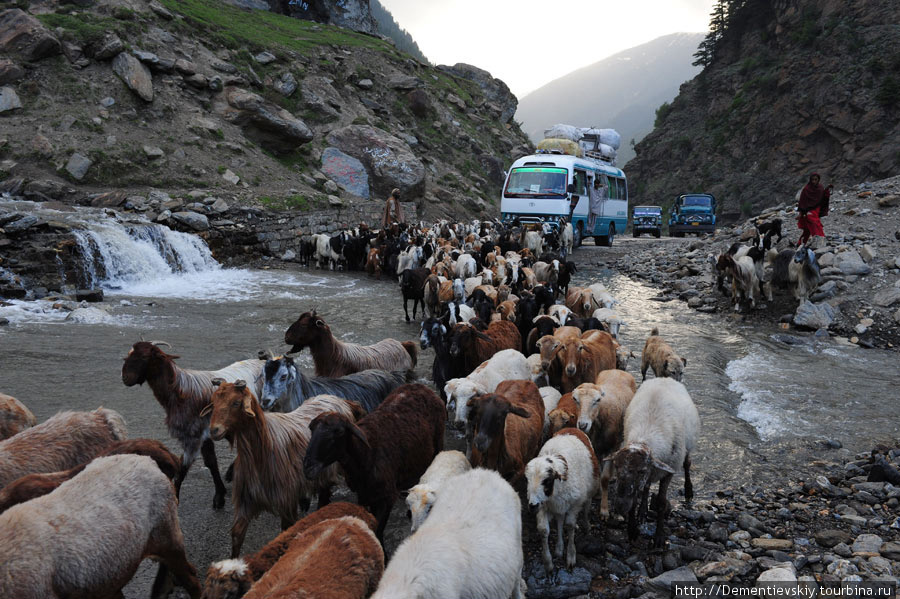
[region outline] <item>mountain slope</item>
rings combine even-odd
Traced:
[[[812,170],[822,173],[824,183],[834,182],[837,186],[855,184],[863,180],[885,178],[900,172],[900,65],[900,3],[877,0],[843,1],[729,0],[729,23],[721,34],[706,67],[660,115],[658,127],[636,146],[637,157],[626,165],[631,192],[640,202],[668,204],[677,193],[703,190],[718,195],[725,215],[758,214],[763,208],[791,201]]]
[[[624,140],[619,152],[619,165],[627,162],[633,155],[629,140],[639,140],[652,129],[655,111],[661,104],[674,98],[680,85],[699,72],[699,68],[692,66],[692,56],[704,35],[699,33],[678,33],[661,37],[565,75],[521,98],[516,116],[523,129],[535,143],[542,139],[544,129],[557,123],[616,128]]]

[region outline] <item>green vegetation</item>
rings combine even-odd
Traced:
[[[50,29],[61,28],[76,41],[82,44],[88,44],[101,41],[107,33],[118,33],[123,36],[125,31],[132,31],[138,26],[131,22],[125,23],[114,18],[102,17],[85,12],[74,15],[68,14],[53,13],[36,15],[39,20]]]
[[[791,33],[792,39],[802,46],[811,46],[819,35],[820,31],[818,24],[818,14],[813,8],[809,8],[804,11],[800,25]]]
[[[664,102],[656,111],[656,115],[654,123],[654,127],[660,127],[665,121],[668,116],[672,110],[672,106],[669,102]]]
[[[309,199],[302,195],[292,195],[284,197],[263,196],[259,197],[260,203],[267,208],[274,210],[278,210],[285,211],[289,210],[302,211],[310,211],[313,207]]]
[[[345,47],[362,47],[391,53],[393,49],[388,43],[376,38],[335,26],[325,25],[264,11],[246,11],[215,0],[160,0],[168,10],[184,15],[187,29],[200,28],[212,39],[228,48],[237,49],[247,46],[253,51],[269,50],[275,53],[276,48],[304,53],[321,46],[333,45]]]

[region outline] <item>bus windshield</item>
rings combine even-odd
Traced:
[[[566,192],[568,175],[567,170],[563,168],[543,167],[524,167],[512,169],[504,195],[508,197],[566,197]]]

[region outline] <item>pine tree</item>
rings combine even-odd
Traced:
[[[697,51],[694,55],[696,60],[692,63],[695,66],[701,66],[705,67],[711,64],[714,59],[717,50],[726,30],[729,16],[735,13],[731,5],[742,4],[741,0],[717,0],[710,15],[710,28],[708,34],[700,44]]]

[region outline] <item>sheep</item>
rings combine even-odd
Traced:
[[[341,257],[334,249],[331,243],[331,237],[326,234],[318,234],[315,239],[316,245],[316,268],[323,269],[325,265],[329,266],[330,270],[334,270]]]
[[[42,423],[0,442],[0,489],[18,478],[29,474],[55,472],[72,468],[97,456],[113,443],[126,438],[126,425],[121,415],[113,410],[99,408],[91,412],[60,412]]]
[[[585,527],[589,532],[590,527],[588,518],[592,499],[598,490],[600,478],[599,463],[590,442],[584,433],[575,429],[563,429],[544,444],[537,457],[531,460],[526,468],[528,504],[539,509],[536,516],[537,529],[542,541],[542,558],[546,575],[551,576],[553,565],[548,540],[552,518],[557,519],[557,542],[554,555],[561,558],[563,551],[563,526],[568,527],[568,541],[566,549],[566,566],[570,571],[576,564],[575,532],[577,516],[582,513]]]
[[[315,597],[319,599],[366,599],[376,587],[384,571],[384,553],[376,537],[363,520],[350,516],[322,521],[295,537],[285,553],[271,569],[257,581],[245,595],[246,599],[260,599],[282,597]]]
[[[538,452],[543,431],[544,407],[537,385],[529,381],[505,381],[498,385],[495,392],[470,398],[467,403],[469,409],[467,426],[472,430],[473,437],[471,462],[474,467],[484,467],[496,470],[513,484],[523,476],[526,464]]]
[[[592,312],[592,317],[595,318],[606,325],[608,331],[614,339],[618,339],[619,329],[626,325],[621,319],[617,312],[609,308],[598,308]]]
[[[594,308],[593,293],[591,289],[571,286],[566,295],[565,304],[576,316],[585,317],[591,314]]]
[[[530,355],[539,351],[538,342],[541,338],[548,335],[552,336],[555,330],[560,326],[557,320],[548,316],[535,316],[533,320],[532,328],[528,332],[525,343],[526,355]]]
[[[232,497],[234,516],[231,530],[233,559],[238,556],[249,524],[262,510],[280,515],[283,530],[298,520],[298,503],[303,502],[307,508],[312,494],[317,492],[319,506],[330,502],[331,487],[341,482],[336,468],[325,469],[318,477],[305,477],[302,468],[302,459],[306,451],[310,436],[309,422],[322,412],[335,412],[350,418],[363,413],[359,406],[334,396],[322,395],[310,399],[297,409],[287,414],[265,413],[254,396],[249,391],[244,380],[229,384],[217,379],[220,383],[203,415],[210,413],[210,436],[218,441],[228,436],[238,452],[234,462],[234,487]]]
[[[542,367],[541,362],[541,357],[539,353],[529,355],[526,359],[531,375],[531,380],[542,387],[547,386],[549,383],[547,376]]]
[[[217,509],[223,508],[226,489],[219,473],[214,444],[208,435],[208,419],[199,417],[200,412],[206,407],[215,388],[211,381],[217,377],[227,381],[244,380],[251,382],[251,390],[258,397],[262,390],[263,380],[262,373],[264,362],[258,359],[240,361],[215,371],[186,370],[179,367],[174,362],[179,356],[166,354],[158,346],[166,343],[141,341],[134,344],[125,358],[121,376],[124,385],[129,387],[147,382],[155,397],[166,412],[165,422],[170,435],[179,442],[183,450],[181,471],[177,480],[179,486],[199,453],[212,476],[215,488],[213,507]]]
[[[318,395],[329,394],[359,403],[366,412],[372,411],[396,387],[406,382],[408,371],[399,370],[391,372],[373,369],[357,372],[336,378],[322,377],[307,377],[291,357],[267,358],[264,369],[264,383],[260,403],[265,411],[279,405],[283,411],[291,411],[301,406],[307,399]]]
[[[415,344],[410,341],[399,342],[393,339],[385,339],[373,345],[365,346],[353,343],[343,342],[334,337],[329,326],[314,311],[304,313],[285,331],[284,342],[292,346],[289,353],[297,353],[309,346],[315,365],[316,376],[339,377],[368,369],[393,370],[413,370],[417,362],[417,350]]]
[[[586,288],[591,290],[591,298],[595,308],[612,308],[619,303],[608,291],[602,283],[595,283]],[[588,309],[593,310],[593,307]]]
[[[483,362],[490,359],[494,354],[505,349],[512,349],[517,350],[521,345],[521,339],[518,329],[513,322],[506,321],[496,321],[490,323],[484,333],[469,324],[458,324],[453,327],[450,348],[450,355],[454,357],[462,357],[465,366],[464,370],[466,375],[471,372]]]
[[[16,479],[0,489],[0,514],[11,507],[49,493],[84,470],[91,461],[87,461],[75,467],[57,472],[29,474]],[[180,459],[173,454],[159,441],[148,439],[136,439],[112,442],[98,457],[125,454],[145,455],[152,458],[163,473],[174,483],[180,470]],[[178,493],[178,487],[176,487],[176,497]]]
[[[686,365],[686,358],[679,356],[659,335],[658,327],[654,327],[645,343],[641,358],[642,362],[641,369],[642,381],[646,379],[646,373],[649,366],[656,377],[670,377],[680,382],[683,376],[683,370]]]
[[[453,295],[452,292],[452,282],[432,274],[427,277],[425,281],[425,285],[423,294],[425,306],[428,310],[430,316],[437,316],[440,310],[439,309],[442,302],[451,300]]]
[[[96,459],[79,474],[49,494],[13,507],[0,516],[0,596],[19,599],[61,599],[71,597],[123,597],[121,589],[127,584],[144,558],[152,556],[161,562],[151,596],[159,599],[168,595],[168,568],[172,569],[178,583],[195,599],[199,598],[200,590],[194,567],[188,562],[178,518],[178,507],[173,485],[148,456],[118,455]]]
[[[545,335],[536,341],[536,346],[539,351],[542,369],[544,372],[550,385],[555,386],[559,386],[560,382],[560,366],[557,362],[556,357],[558,353],[562,348],[567,340],[571,338],[580,338],[581,331],[576,328],[563,326],[554,330],[552,335]]]
[[[381,542],[392,507],[401,491],[414,485],[443,447],[443,437],[446,409],[435,392],[421,384],[414,383],[400,386],[373,412],[362,417],[355,425],[350,418],[336,413],[319,414],[310,424],[312,435],[303,463],[304,472],[309,479],[313,478],[332,463],[337,462],[342,467],[348,487],[357,494],[359,503],[369,509],[378,521],[376,535]]]
[[[552,305],[547,311],[548,316],[556,320],[559,326],[566,326],[571,313],[571,311],[567,306],[559,305]]]
[[[0,393],[0,441],[8,438],[28,428],[35,426],[36,420],[32,412],[23,404],[18,400],[8,395]]]
[[[685,502],[693,501],[693,489],[690,477],[691,454],[696,444],[700,424],[697,409],[683,384],[665,377],[647,381],[640,386],[625,413],[623,447],[612,456],[612,467],[616,474],[614,493],[617,512],[628,517],[628,537],[633,541],[637,536],[639,523],[645,517],[650,484],[659,481],[659,488],[652,506],[657,515],[655,547],[663,547],[665,540],[664,522],[668,509],[667,490],[673,475],[683,468],[685,477],[684,490]]]
[[[360,519],[373,531],[376,526],[375,518],[362,507],[355,504],[344,502],[335,502],[322,507],[302,518],[265,545],[262,549],[253,554],[234,559],[223,560],[210,565],[203,588],[202,599],[240,599],[251,587],[253,583],[261,578],[284,555],[294,538],[321,522],[350,515]]]
[[[380,280],[380,278],[382,271],[380,251],[378,248],[373,248],[369,250],[366,260],[365,269],[369,277],[375,275],[376,280]]]
[[[526,586],[521,577],[524,560],[521,533],[521,505],[517,492],[495,472],[477,468],[453,478],[453,484],[445,485],[429,516],[417,531],[398,547],[371,599],[423,598],[436,599],[465,598],[502,598],[525,599]]]
[[[629,359],[636,357],[633,351],[630,350],[626,347],[618,343],[615,344],[616,354],[616,368],[620,370],[627,371],[627,366]]]
[[[576,427],[580,409],[578,405],[575,401],[572,393],[566,393],[561,396],[555,408],[548,413],[549,423],[547,433],[552,436],[564,428]]]
[[[594,381],[599,373],[604,370],[611,370],[616,368],[616,358],[615,343],[607,332],[599,331],[590,331],[578,337],[572,336],[567,338],[555,357],[560,369],[560,389],[563,393],[572,391],[581,383]]]
[[[411,532],[415,532],[426,519],[435,501],[441,485],[449,479],[472,469],[467,456],[459,451],[452,450],[439,452],[420,479],[418,484],[409,489],[406,500],[411,522]]]
[[[422,303],[422,310],[425,311],[425,302],[424,297],[425,281],[429,275],[427,269],[423,268],[411,268],[403,271],[400,276],[400,286],[403,299],[406,322],[410,322],[410,316],[408,310],[408,300],[412,299],[414,301],[413,314],[414,319],[416,315],[416,310],[420,302]]]
[[[527,231],[523,230],[520,242],[523,248],[527,248],[535,255],[541,255],[543,252],[543,241],[541,232],[537,231]]]
[[[497,319],[509,321],[515,323],[517,319],[515,302],[509,300],[499,302],[497,309]],[[520,340],[521,338],[521,332],[520,334]]]
[[[465,423],[467,419],[467,409],[466,404],[469,398],[475,395],[494,392],[498,385],[505,380],[531,380],[532,374],[526,358],[518,351],[514,349],[506,349],[498,352],[482,363],[465,378],[459,378],[448,380],[444,387],[444,391],[449,403],[454,401],[456,406],[455,422]]]

